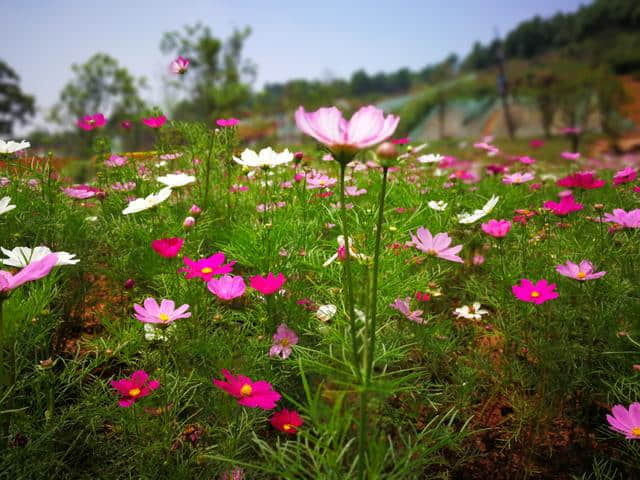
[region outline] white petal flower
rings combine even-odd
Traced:
[[[30,143],[24,140],[20,142],[10,141],[6,142],[0,139],[0,152],[5,154],[9,153],[14,153],[18,151],[23,150],[30,147]]]
[[[496,205],[499,200],[499,197],[494,195],[481,209],[477,209],[472,213],[464,213],[458,214],[458,219],[459,223],[465,224],[469,224],[473,223],[487,215],[491,212]]]
[[[152,208],[168,199],[172,191],[171,187],[165,187],[158,192],[151,194],[144,198],[139,198],[130,202],[126,208],[121,212],[125,215],[142,211]]]
[[[1,199],[0,200],[0,215],[1,215],[10,211],[16,208],[16,205],[10,205],[11,198],[7,196],[6,196]]]
[[[241,158],[233,157],[235,162],[243,166],[251,168],[270,168],[293,161],[294,155],[287,149],[280,153],[275,152],[271,147],[262,148],[259,153],[247,148],[241,153]]]
[[[488,314],[489,312],[481,307],[481,304],[478,302],[474,302],[472,306],[463,306],[454,310],[454,315],[468,319],[481,320],[482,316]]]
[[[35,261],[41,260],[52,252],[48,247],[44,246],[39,246],[32,249],[28,247],[15,247],[14,249],[10,250],[0,247],[1,252],[8,257],[1,261],[4,265],[22,268]],[[80,260],[75,258],[75,254],[62,251],[60,252],[53,252],[57,255],[58,259],[56,266],[69,265],[77,264]]]
[[[427,203],[428,206],[432,209],[438,211],[444,211],[447,207],[448,205],[449,204],[441,200],[437,201],[432,200]]]
[[[344,249],[345,245],[344,236],[340,234],[337,238],[338,245],[338,249],[336,253],[324,262],[323,267],[327,267],[337,259],[339,258],[340,250]],[[349,249],[350,257],[357,260],[365,261],[371,258],[364,254],[358,253],[356,249],[353,246],[353,239],[349,237]]]
[[[444,158],[442,155],[436,154],[428,154],[426,155],[422,155],[418,157],[417,156],[417,161],[424,164],[433,163],[438,163]]]
[[[165,176],[158,177],[157,181],[166,185],[169,187],[173,188],[185,186],[194,182],[195,182],[196,178],[192,176],[181,173],[179,174],[168,174]]]
[[[328,322],[330,319],[334,317],[337,311],[337,307],[332,304],[325,304],[327,305],[322,305],[317,308],[316,314],[317,318],[324,322]]]

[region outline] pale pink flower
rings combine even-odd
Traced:
[[[269,352],[269,356],[274,356],[279,355],[284,359],[288,358],[292,352],[292,346],[298,344],[298,338],[295,332],[287,327],[285,323],[279,325],[276,332],[273,336],[273,344]]]
[[[452,240],[447,233],[439,233],[433,237],[429,230],[423,227],[419,227],[416,232],[416,235],[411,235],[412,239],[410,243],[418,249],[428,254],[447,260],[460,263],[464,263],[462,259],[456,254],[461,251],[463,245],[458,245],[453,247],[449,247],[452,241]]]
[[[423,324],[427,322],[420,316],[424,313],[421,310],[410,311],[410,301],[411,297],[406,297],[404,300],[399,298],[395,300],[393,304],[389,306],[403,314],[406,318],[419,324]]]
[[[594,266],[589,260],[584,260],[578,265],[568,260],[566,264],[556,265],[556,271],[561,275],[581,281],[596,279],[605,275],[606,271],[594,272]]]

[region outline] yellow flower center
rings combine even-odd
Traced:
[[[283,429],[284,431],[288,431],[292,429],[293,427],[293,425],[287,423],[283,425]]]
[[[288,338],[284,338],[280,340],[280,345],[284,347],[285,347],[289,346],[290,342]]]
[[[631,429],[631,433],[632,435],[640,437],[640,427],[635,427]]]
[[[320,186],[325,186],[326,184],[327,183],[323,180],[320,180],[319,183]]]
[[[585,272],[579,271],[577,274],[577,278],[578,278],[582,279],[586,277],[586,276]]]
[[[213,271],[212,268],[208,267],[205,267],[201,269],[201,273],[206,274],[208,274],[212,272]]]
[[[138,388],[133,388],[129,390],[129,396],[134,397],[134,398],[141,394],[141,390]]]
[[[160,313],[159,315],[159,319],[163,322],[167,322],[169,320],[169,316],[168,315],[164,313]]]
[[[534,298],[538,298],[540,295],[540,293],[536,291],[532,291],[531,293],[531,297]]]
[[[246,397],[251,395],[253,390],[251,385],[247,384],[244,384],[241,389],[240,391],[241,395]]]
[[[435,255],[433,256],[437,255],[437,251],[434,249],[428,249],[426,253],[429,255]]]

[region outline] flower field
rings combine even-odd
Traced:
[[[584,479],[635,478],[640,460],[640,280],[638,155],[589,156],[589,136],[578,153],[571,148],[574,132],[565,132],[568,138],[424,143],[395,135],[399,118],[368,105],[348,116],[335,107],[295,111],[295,122],[305,141],[294,145],[248,145],[239,136],[237,118],[218,119],[217,125],[176,121],[161,115],[128,121],[143,124],[155,138],[155,149],[143,156],[113,151],[101,130],[110,119],[93,112],[77,121],[93,148],[92,179],[74,185],[48,156],[35,158],[28,142],[2,142],[0,157],[0,433],[2,478],[409,479],[527,478]],[[180,56],[171,67],[182,75],[190,63]]]

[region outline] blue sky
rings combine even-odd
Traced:
[[[414,70],[443,58],[451,51],[465,56],[476,39],[485,42],[493,38],[495,28],[502,33],[536,14],[548,16],[558,11],[573,11],[588,0],[517,0],[489,2],[485,0],[396,0],[392,2],[353,0],[296,1],[286,0],[183,0],[81,0],[0,0],[5,21],[0,32],[0,57],[9,63],[21,77],[24,91],[35,94],[39,109],[48,108],[56,101],[62,88],[71,75],[70,64],[84,62],[95,52],[105,52],[115,57],[135,75],[147,77],[152,88],[145,96],[158,104],[162,101],[162,78],[171,59],[163,56],[158,48],[162,33],[200,20],[209,25],[216,36],[226,38],[234,27],[252,26],[253,32],[246,44],[244,55],[258,65],[257,89],[265,83],[296,78],[348,77],[355,70],[363,68],[370,73],[393,70],[406,66]]]

